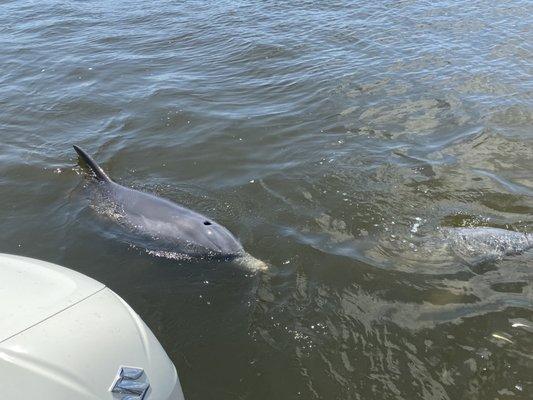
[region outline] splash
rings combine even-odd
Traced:
[[[268,269],[268,264],[263,261],[256,258],[247,253],[242,256],[235,259],[234,263],[240,267],[253,272],[264,271]],[[190,261],[199,260],[199,258],[194,258],[186,254],[172,251],[144,249],[147,254],[157,257],[164,258],[172,260],[181,261]],[[208,260],[210,257],[200,258],[202,259]]]
[[[268,264],[263,261],[258,259],[247,253],[246,253],[241,257],[235,259],[235,263],[241,267],[255,272],[260,271],[264,271],[268,269]]]
[[[192,261],[193,259],[192,257],[186,254],[177,252],[158,250],[151,250],[145,249],[145,251],[149,254],[153,256],[179,261]]]

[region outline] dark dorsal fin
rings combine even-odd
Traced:
[[[100,166],[83,150],[79,147],[75,145],[72,145],[79,156],[91,169],[95,175],[97,180],[102,181],[111,182],[111,180]]]

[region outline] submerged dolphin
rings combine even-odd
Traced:
[[[470,228],[441,228],[440,231],[451,250],[462,259],[471,263],[477,263],[485,261],[499,259],[505,256],[519,254],[533,248],[533,234],[524,233],[497,228],[487,227],[474,227]]]
[[[92,170],[99,183],[103,200],[111,204],[114,219],[131,229],[136,233],[150,238],[152,243],[157,247],[193,258],[211,258],[228,259],[247,258],[257,261],[255,268],[264,268],[264,263],[260,262],[247,255],[237,238],[226,228],[207,217],[170,201],[151,194],[142,192],[122,186],[112,181],[99,165],[84,151],[80,147],[73,145],[79,156]]]
[[[359,247],[356,256],[362,257],[371,264],[410,272],[441,273],[444,269],[448,272],[463,270],[465,264],[470,267],[474,267],[500,260],[506,257],[523,253],[533,248],[533,233],[525,233],[490,227],[441,227],[434,230],[425,232],[421,234],[407,236],[403,239],[397,240],[402,235],[396,234],[392,239],[390,235],[380,237]]]

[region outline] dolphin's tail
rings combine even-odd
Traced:
[[[101,167],[83,150],[79,147],[75,145],[72,145],[80,158],[90,167],[94,174],[97,180],[102,181],[111,182],[111,180]]]

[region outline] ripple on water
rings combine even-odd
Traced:
[[[356,5],[346,2],[156,2],[3,2],[0,17],[0,199],[0,250],[61,262],[104,282],[133,305],[161,341],[177,367],[187,398],[248,399],[530,399],[533,388],[531,357],[533,320],[531,252],[473,265],[458,257],[439,239],[439,228],[488,226],[530,233],[532,220],[531,55],[529,44],[532,9],[531,1],[465,2],[360,1]],[[120,211],[84,192],[71,144],[85,147],[118,182],[162,195],[215,218],[239,236],[246,250],[269,265],[256,274],[232,264],[192,263],[166,248],[150,248],[143,237],[131,236],[107,218],[120,219]]]

